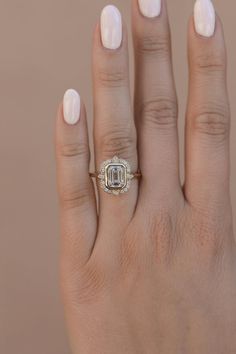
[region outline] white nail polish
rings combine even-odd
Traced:
[[[120,12],[116,7],[112,5],[107,5],[103,10],[101,14],[101,35],[103,46],[108,49],[117,49],[120,47],[122,40],[122,18]]]
[[[201,35],[205,37],[210,37],[214,34],[216,18],[215,11],[213,4],[211,0],[196,0],[194,8],[194,19],[196,32]]]
[[[77,91],[74,90],[74,89],[70,89],[65,92],[63,102],[63,107],[64,119],[67,124],[72,125],[76,124],[79,120],[80,116],[81,103],[80,96]]]
[[[141,13],[146,17],[151,18],[153,18],[159,16],[161,11],[161,0],[139,0],[139,5]]]

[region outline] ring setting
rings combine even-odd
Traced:
[[[91,177],[98,177],[100,186],[106,193],[112,194],[117,196],[118,195],[123,194],[128,192],[131,186],[131,181],[136,177],[141,177],[141,173],[131,173],[131,167],[129,162],[116,156],[111,159],[107,160],[102,163],[100,168],[100,172],[96,174],[90,174]]]

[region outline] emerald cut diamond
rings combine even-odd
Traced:
[[[134,178],[134,176],[131,172],[130,166],[128,162],[115,156],[110,160],[105,161],[101,166],[100,173],[98,177],[100,180],[100,184],[103,190],[107,193],[117,195],[125,193],[129,190],[132,178]]]
[[[108,189],[113,189],[111,190],[118,189],[122,189],[126,187],[127,183],[127,167],[120,163],[110,163],[112,164],[108,164],[105,170],[105,184]]]

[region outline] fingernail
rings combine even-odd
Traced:
[[[74,90],[74,89],[70,89],[65,92],[63,102],[63,107],[64,119],[67,124],[72,125],[76,124],[79,120],[80,116],[81,103],[80,96],[77,91]]]
[[[201,35],[205,37],[210,37],[214,34],[216,18],[215,11],[213,4],[211,0],[196,0],[194,10],[194,19],[196,32]]]
[[[108,49],[117,49],[120,47],[122,40],[122,20],[120,12],[116,7],[112,5],[107,5],[103,10],[101,14],[101,35],[103,46]]]
[[[153,18],[159,16],[161,11],[161,0],[139,0],[139,5],[141,13],[146,17],[151,18]]]

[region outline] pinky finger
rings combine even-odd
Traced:
[[[70,89],[65,94],[63,103],[59,107],[56,130],[56,150],[57,170],[58,188],[60,204],[62,236],[62,265],[66,278],[71,277],[74,272],[87,262],[90,256],[95,240],[97,225],[96,201],[93,184],[89,176],[89,164],[90,156],[85,108],[81,102],[79,94],[74,90]]]

